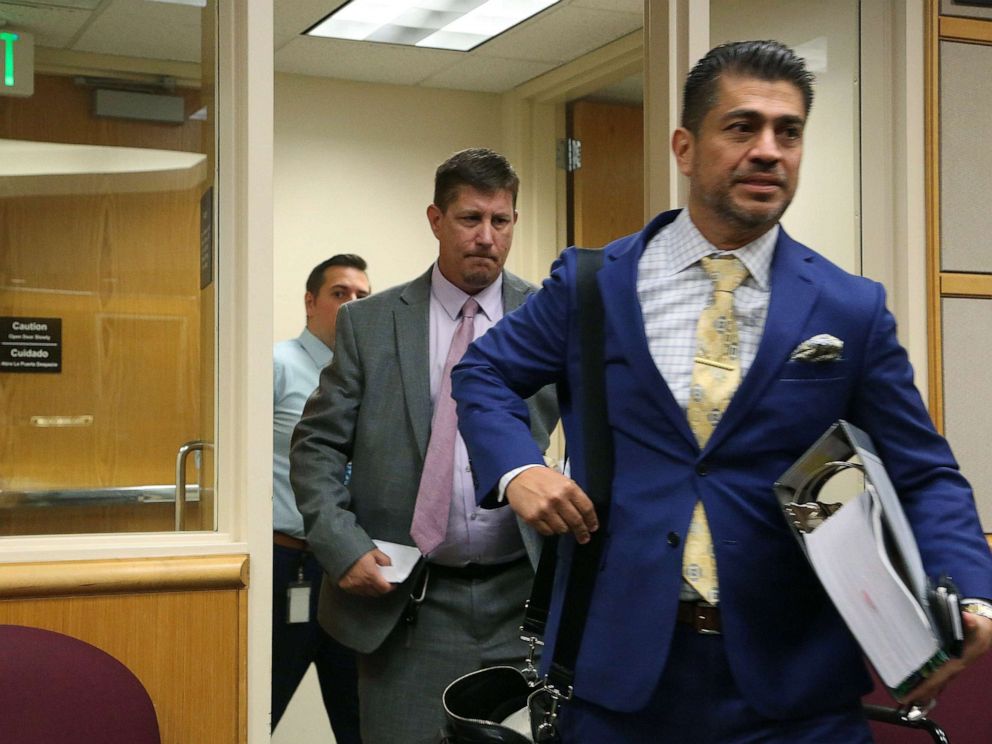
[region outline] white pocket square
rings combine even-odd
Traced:
[[[812,362],[817,363],[835,361],[842,359],[844,341],[829,334],[819,334],[808,339],[797,346],[790,355],[790,361]]]

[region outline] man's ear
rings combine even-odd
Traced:
[[[440,222],[443,216],[442,210],[436,205],[432,203],[432,204],[428,206],[426,214],[433,233],[436,238],[440,239],[439,230]]]
[[[308,320],[314,313],[316,299],[313,294],[308,290],[305,294],[305,306]]]
[[[671,146],[680,172],[687,177],[691,176],[693,155],[695,142],[693,134],[683,127],[679,127],[673,131]]]

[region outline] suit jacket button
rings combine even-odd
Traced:
[[[697,464],[695,471],[699,476],[706,476],[708,473],[708,468],[706,463],[702,462]]]
[[[672,547],[678,547],[680,543],[680,535],[676,532],[673,531],[668,533],[667,538],[667,543]]]

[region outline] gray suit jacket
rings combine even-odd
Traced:
[[[409,597],[412,578],[385,596],[370,599],[341,591],[336,583],[357,559],[373,548],[372,537],[412,546],[409,530],[430,432],[432,413],[429,384],[429,325],[430,271],[415,280],[341,307],[338,317],[334,362],[322,371],[318,388],[310,398],[294,434],[291,455],[291,481],[305,524],[308,543],[325,570],[318,616],[323,627],[340,642],[364,654],[376,650],[397,623]],[[528,401],[534,439],[544,451],[558,416],[554,392],[547,387]],[[504,271],[503,278],[504,313],[515,310],[537,288]],[[538,536],[518,521],[530,557],[536,562],[539,552]],[[347,462],[353,462],[350,486],[342,485]]]

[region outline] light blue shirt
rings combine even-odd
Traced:
[[[304,524],[289,481],[289,457],[292,434],[301,417],[305,403],[317,387],[321,369],[332,361],[333,352],[309,330],[305,329],[297,338],[276,343],[273,350],[273,501],[274,505],[273,526],[275,530],[301,539],[305,539]]]

